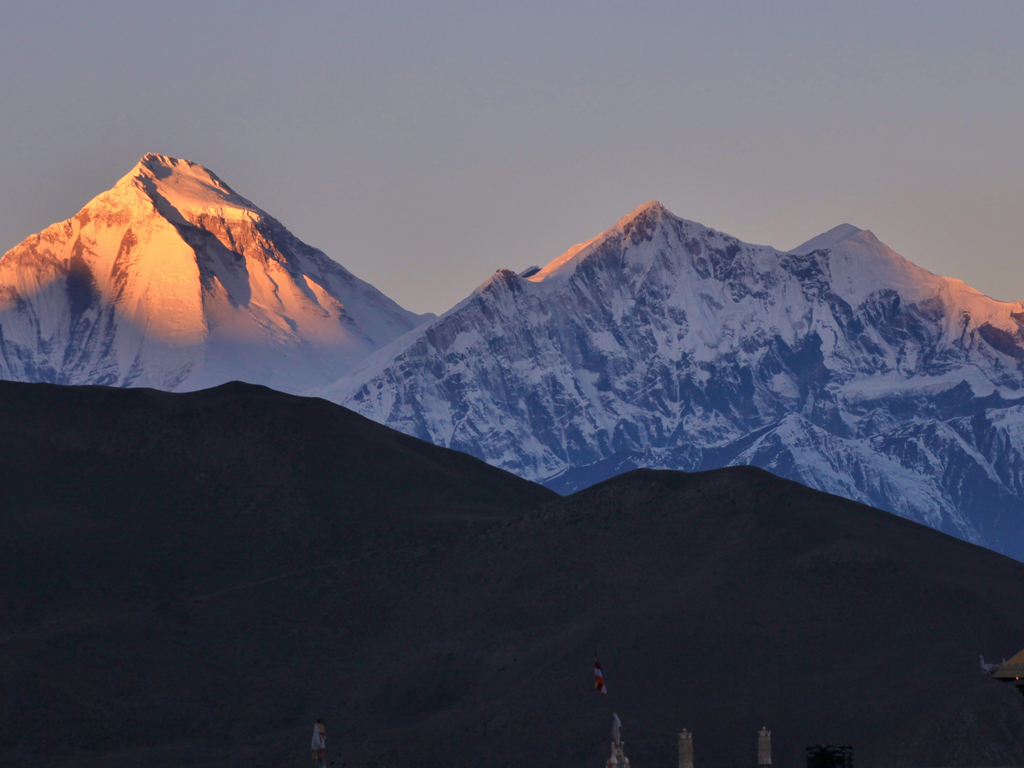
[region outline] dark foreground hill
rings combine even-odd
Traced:
[[[97,755],[160,747],[154,765],[207,760],[247,742],[253,731],[307,720],[337,687],[328,674],[331,663],[372,646],[374,627],[390,623],[389,608],[375,591],[351,592],[345,580],[357,562],[389,547],[409,558],[472,522],[499,520],[557,498],[554,493],[467,456],[410,438],[323,400],[289,396],[261,387],[236,383],[182,396],[154,391],[0,382],[0,764],[39,764],[36,754],[83,763]],[[314,629],[340,607],[345,617],[328,638]]]
[[[0,539],[0,765],[304,765],[313,718],[326,718],[333,761],[350,766],[600,766],[605,761],[611,712],[622,717],[628,754],[637,768],[674,765],[674,735],[684,726],[694,732],[699,768],[753,765],[756,728],[772,728],[777,767],[798,766],[804,746],[821,740],[854,744],[858,766],[1024,765],[1024,697],[981,676],[976,655],[1007,656],[1024,646],[1024,565],[899,518],[744,467],[699,474],[636,471],[564,499],[461,455],[399,435],[329,404],[236,384],[191,395],[2,384],[0,391],[0,483],[4,490]],[[593,649],[600,651],[611,695],[591,691]]]

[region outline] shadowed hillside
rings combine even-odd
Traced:
[[[673,765],[676,732],[693,730],[699,768],[754,765],[756,728],[771,727],[779,768],[800,766],[804,746],[822,740],[854,744],[858,766],[1024,765],[1024,698],[980,675],[976,655],[1007,656],[1024,646],[1024,565],[900,518],[744,467],[694,474],[637,470],[564,499],[470,458],[405,437],[330,404],[239,384],[192,394],[1,384],[0,483],[5,490],[0,541],[0,763],[7,765],[303,765],[314,717],[326,718],[331,758],[350,766],[602,766],[612,711],[621,716],[627,753],[637,768]],[[591,691],[594,648],[600,653],[611,695]],[[51,743],[40,749],[42,723]]]

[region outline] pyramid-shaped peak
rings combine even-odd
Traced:
[[[212,171],[200,164],[192,161],[154,153],[147,153],[126,176],[119,181],[114,189],[128,187],[140,188],[156,202],[166,201],[179,211],[223,211],[227,209],[260,212],[256,206],[233,190]]]
[[[540,283],[555,278],[565,278],[573,273],[578,263],[592,252],[595,245],[610,237],[624,236],[628,238],[644,239],[650,237],[661,225],[666,216],[673,216],[658,200],[649,200],[618,220],[614,226],[591,239],[574,246],[539,270],[532,270],[521,276],[533,283]]]
[[[636,220],[652,217],[658,219],[666,215],[671,215],[669,211],[657,200],[650,200],[638,206],[619,220],[616,225],[620,227]]]
[[[667,210],[658,200],[650,200],[643,203],[635,209],[631,214],[634,215],[647,211],[652,210],[660,212],[667,212]]]
[[[824,250],[836,247],[842,242],[855,239],[863,233],[873,238],[873,234],[848,223],[843,223],[807,241],[788,252],[797,255],[809,253],[816,250]]]
[[[164,176],[169,175],[179,168],[186,169],[198,168],[206,170],[199,164],[186,159],[182,159],[150,152],[144,155],[140,160],[138,165],[149,170],[155,174]]]

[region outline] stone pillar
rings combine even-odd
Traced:
[[[693,746],[692,735],[688,730],[684,729],[679,735],[679,768],[694,768]]]
[[[771,733],[764,725],[758,733],[758,764],[759,768],[765,768],[772,765],[771,748]]]

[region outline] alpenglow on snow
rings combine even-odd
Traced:
[[[873,505],[1024,559],[1024,304],[993,301],[958,280],[936,276],[895,254],[868,231],[844,224],[789,252],[750,244],[679,217],[652,201],[539,270],[499,271],[457,307],[374,355],[321,394],[408,434],[466,452],[560,491],[569,492],[638,466],[693,471],[741,463],[755,465],[810,486]]]
[[[431,317],[410,313],[318,250],[301,242],[278,221],[232,190],[210,171],[187,160],[148,154],[113,187],[88,203],[77,215],[30,237],[0,258],[0,379],[152,387],[167,390],[196,390],[236,379],[296,392],[332,382],[369,354]]]

